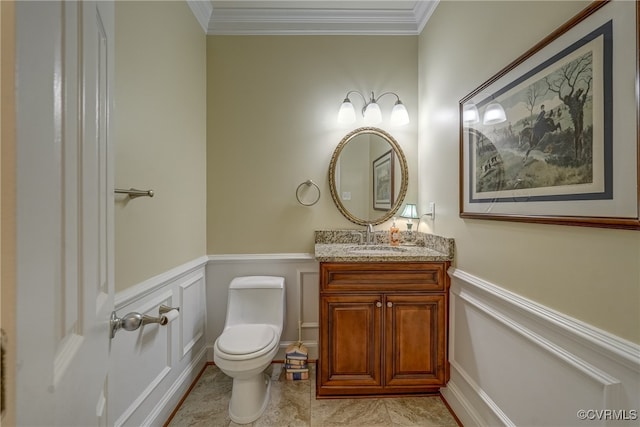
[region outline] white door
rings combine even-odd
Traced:
[[[106,425],[107,370],[110,344],[109,318],[113,308],[113,195],[111,131],[110,117],[113,83],[113,3],[46,1],[21,1],[16,3],[17,213],[17,354],[16,419],[19,426],[83,426]]]

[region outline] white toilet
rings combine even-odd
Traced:
[[[214,344],[214,361],[221,371],[233,379],[232,394],[229,406],[229,414],[232,421],[239,424],[251,423],[261,416],[269,402],[270,388],[270,378],[263,372],[270,364],[278,351],[280,338],[284,325],[285,309],[285,282],[283,277],[265,276],[246,276],[234,278],[230,283],[226,319],[224,330]]]

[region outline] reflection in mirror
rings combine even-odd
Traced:
[[[330,165],[329,181],[332,198],[340,212],[349,220],[360,225],[379,224],[391,218],[401,205],[407,190],[408,176],[406,160],[400,147],[393,137],[381,129],[368,127],[354,130],[344,137],[334,152]]]

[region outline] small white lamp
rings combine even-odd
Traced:
[[[419,218],[417,211],[417,207],[416,204],[407,203],[404,208],[400,216],[407,219],[407,229],[410,237],[412,234],[413,220]]]

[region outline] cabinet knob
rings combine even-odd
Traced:
[[[382,307],[382,303],[379,301],[377,302],[376,303],[376,307]]]
[[[387,307],[391,308],[393,305],[393,303],[391,302],[387,302]]]

